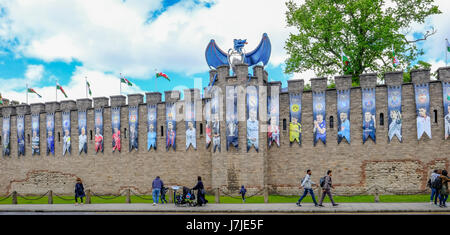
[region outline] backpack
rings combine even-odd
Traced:
[[[321,177],[319,183],[321,188],[322,186],[322,189],[325,185],[325,176],[323,177]]]
[[[437,189],[441,189],[442,187],[442,181],[439,177],[435,179],[431,184],[433,188]]]

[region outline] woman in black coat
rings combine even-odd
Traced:
[[[196,185],[197,186],[194,186],[193,190],[197,190],[197,202],[199,206],[203,206],[202,205],[207,203],[208,202],[205,198],[205,193],[204,186],[203,184],[200,176],[198,176],[198,181]]]
[[[77,178],[77,181],[75,187],[75,204],[78,205],[77,198],[80,198],[81,200],[81,204],[83,204],[83,197],[85,197],[84,187],[83,186],[82,182],[80,178]]]

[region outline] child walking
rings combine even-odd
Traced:
[[[75,205],[79,205],[78,204],[77,198],[80,198],[81,202],[81,204],[85,204],[83,202],[83,197],[85,197],[84,187],[83,186],[82,182],[80,178],[77,178],[75,188]]]
[[[247,190],[245,189],[244,185],[242,185],[240,190],[239,194],[243,195],[242,196],[243,203],[245,203],[245,195]]]
[[[164,202],[167,203],[167,201],[165,197],[165,196],[167,192],[168,188],[163,186],[161,190],[161,203],[164,204]]]

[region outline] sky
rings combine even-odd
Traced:
[[[205,49],[210,40],[214,39],[219,47],[225,51],[233,47],[233,39],[247,39],[246,51],[251,51],[258,45],[264,32],[268,34],[272,45],[272,51],[269,63],[265,67],[269,74],[269,81],[281,81],[283,87],[287,87],[287,79],[303,79],[307,82],[317,75],[312,71],[290,74],[283,73],[287,56],[283,46],[290,33],[295,33],[295,29],[287,27],[285,19],[286,8],[284,0],[72,0],[42,0],[38,1],[20,0],[0,0],[0,84],[0,92],[3,98],[26,102],[26,86],[33,88],[43,97],[41,98],[33,94],[28,94],[28,103],[46,102],[86,98],[85,78],[91,83],[92,97],[120,95],[120,74],[133,83],[133,87],[122,84],[122,95],[159,91],[180,90],[206,87],[209,82],[209,70],[204,55]],[[411,25],[408,36],[412,38],[418,37],[432,26],[437,29],[437,33],[427,40],[418,44],[426,53],[419,59],[432,64],[432,72],[445,65],[444,38],[450,38],[450,2],[446,0],[435,0],[443,14],[429,17],[424,24]],[[155,80],[155,71],[165,73],[171,78],[170,82],[163,79]],[[54,89],[56,81],[63,87],[67,94],[68,99]]]

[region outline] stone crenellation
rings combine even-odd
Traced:
[[[384,75],[385,85],[376,85],[377,74],[363,74],[360,78],[361,87],[352,87],[351,76],[335,76],[336,89],[327,89],[327,78],[311,78],[311,91],[304,91],[304,79],[289,80],[286,92],[281,92],[281,82],[268,82],[268,74],[262,66],[253,66],[253,75],[249,75],[247,64],[236,65],[236,74],[231,76],[229,66],[222,66],[210,71],[210,81],[216,78],[213,86],[224,92],[227,86],[238,86],[238,116],[245,116],[246,108],[245,86],[259,86],[259,152],[252,148],[247,152],[246,120],[238,119],[238,149],[231,145],[227,152],[225,113],[226,98],[223,92],[219,92],[221,151],[212,152],[212,147],[206,148],[206,122],[203,117],[205,102],[211,99],[211,89],[205,86],[202,97],[199,89],[184,89],[184,99],[180,100],[180,91],[164,91],[164,103],[160,92],[150,92],[143,94],[134,94],[53,102],[2,106],[0,114],[4,117],[11,116],[11,156],[0,157],[0,193],[7,193],[16,190],[23,194],[38,194],[50,189],[59,194],[72,194],[75,177],[81,177],[86,187],[97,193],[116,193],[125,187],[134,187],[142,193],[151,193],[151,182],[158,174],[166,185],[194,186],[197,176],[201,176],[209,193],[218,188],[234,194],[244,184],[251,194],[260,192],[265,188],[276,194],[299,194],[299,182],[309,168],[313,171],[313,181],[318,182],[328,169],[334,170],[333,179],[337,193],[356,194],[364,192],[374,185],[378,185],[384,189],[385,193],[426,191],[426,182],[433,168],[449,168],[450,140],[444,140],[444,116],[442,82],[450,82],[450,67],[439,68],[437,81],[430,81],[430,70],[411,70],[412,83],[403,83],[403,72],[389,72]],[[327,126],[327,145],[320,143],[313,147],[313,127],[312,92],[326,92],[326,120],[337,119],[337,90],[351,90],[350,112],[351,132],[351,143],[344,142],[337,143],[337,126]],[[71,112],[72,145],[74,149],[71,154],[62,156],[62,141],[55,139],[55,155],[31,155],[31,115],[40,114],[40,147],[43,151],[46,146],[45,135],[46,113],[55,113],[55,136],[62,134],[62,112]],[[128,135],[122,135],[122,152],[112,152],[111,108],[120,107],[121,132],[125,134],[128,127],[128,109],[132,106],[139,106],[139,148],[130,152],[128,148]],[[403,142],[394,139],[389,143],[387,119],[382,126],[378,117],[387,117],[387,90],[388,86],[402,86]],[[416,111],[413,85],[428,83],[430,88],[430,108],[432,139],[425,137],[417,141],[416,132]],[[377,143],[370,140],[362,143],[362,118],[361,89],[376,88]],[[290,145],[289,136],[289,94],[302,94],[302,143]],[[267,96],[279,92],[279,114],[280,146],[274,145],[269,149],[267,142]],[[183,109],[186,100],[196,101],[196,134],[197,148],[185,149],[186,133]],[[177,111],[176,138],[177,148],[166,150],[165,145],[166,132],[165,110],[167,102],[176,103]],[[157,150],[147,150],[147,105],[157,105]],[[78,123],[76,114],[78,110],[87,110],[88,154],[78,154]],[[96,153],[92,136],[94,125],[94,110],[103,108],[104,153]],[[16,115],[25,115],[25,129],[26,143],[25,156],[18,157]]]

